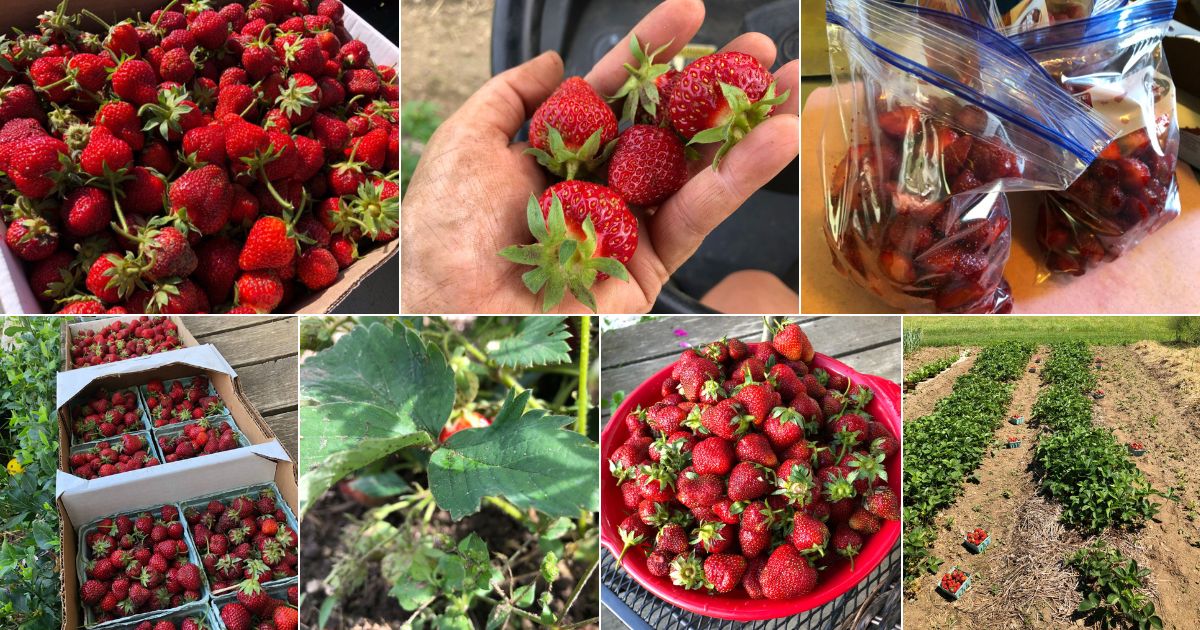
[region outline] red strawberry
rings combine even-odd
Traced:
[[[750,383],[741,388],[733,397],[746,410],[746,415],[752,419],[755,426],[761,426],[774,408],[780,403],[780,396],[766,383]]]
[[[616,561],[619,566],[625,554],[630,548],[640,546],[648,541],[653,533],[653,530],[636,516],[627,516],[618,527],[618,532],[623,544],[623,548]]]
[[[791,361],[802,361],[806,363],[811,363],[815,354],[811,342],[797,323],[787,323],[776,332],[771,342],[773,348],[781,355]]]
[[[756,463],[768,468],[773,469],[778,465],[779,461],[768,440],[762,433],[750,433],[741,437],[736,444],[736,453],[739,461]]]
[[[97,300],[92,298],[83,297],[65,302],[60,310],[56,314],[102,314],[106,310],[103,304]]]
[[[29,68],[29,75],[35,86],[53,103],[64,103],[71,98],[70,89],[71,85],[67,80],[66,60],[63,56],[51,55],[39,57],[33,61]]]
[[[832,545],[837,553],[849,559],[852,572],[854,569],[854,559],[861,551],[863,544],[863,537],[856,531],[843,525],[840,525],[836,527],[832,540]]]
[[[220,304],[228,299],[238,273],[237,258],[241,248],[225,235],[202,240],[196,251],[198,263],[192,278],[204,288],[212,304]]]
[[[113,91],[122,99],[137,105],[152,103],[157,100],[157,77],[153,68],[146,61],[139,59],[127,59],[120,64],[114,72],[111,78]]]
[[[730,499],[736,502],[752,500],[762,497],[770,490],[772,486],[767,477],[767,469],[748,461],[742,461],[733,467],[728,480],[728,495]],[[712,505],[716,500],[707,503],[704,505]]]
[[[515,263],[538,266],[546,275],[546,281],[529,287],[535,293],[547,288],[542,309],[548,310],[559,303],[564,287],[570,288],[573,295],[592,310],[597,309],[590,288],[593,283],[613,275],[625,280],[627,274],[624,265],[632,256],[637,246],[637,221],[621,198],[610,189],[590,182],[564,181],[549,187],[538,201],[531,197],[527,210],[527,221],[538,242],[532,245],[512,246],[502,250],[501,255]],[[559,250],[568,239],[579,241],[575,255],[565,262],[560,259]],[[594,235],[589,235],[585,223],[590,223]]]
[[[6,172],[19,193],[37,200],[47,197],[56,187],[63,168],[60,157],[69,153],[67,145],[62,141],[47,134],[23,139],[11,147],[9,155],[9,167]]]
[[[80,157],[80,167],[86,173],[95,177],[107,177],[112,173],[120,173],[129,167],[133,160],[133,155],[131,147],[102,125],[93,127],[89,140]]]
[[[298,623],[298,611],[294,608],[286,606],[280,606],[275,609],[273,616],[274,626],[276,630],[296,630]]]
[[[774,600],[784,600],[795,599],[809,593],[815,588],[817,580],[817,572],[809,563],[793,546],[781,545],[774,550],[761,571],[760,582],[764,597]]]
[[[761,501],[754,501],[746,505],[742,512],[739,533],[739,541],[742,552],[747,558],[752,558],[760,555],[771,544],[771,536],[770,527],[775,518],[774,511]]]
[[[164,227],[144,233],[144,251],[148,257],[150,266],[144,273],[148,279],[156,281],[164,280],[172,276],[187,277],[195,271],[197,266],[197,257],[188,242],[187,238],[175,227]]]
[[[258,313],[268,313],[273,311],[283,299],[284,287],[277,274],[272,271],[251,271],[242,274],[235,283],[235,295],[237,304],[255,309]]]
[[[202,583],[200,569],[195,565],[190,563],[186,563],[176,570],[176,578],[178,582],[185,590],[194,591],[200,591]]]
[[[854,530],[866,534],[873,534],[879,531],[881,527],[880,519],[860,506],[852,512],[847,521],[847,525]]]
[[[14,219],[9,223],[5,236],[6,243],[17,256],[26,261],[36,261],[46,259],[56,251],[59,239],[58,234],[46,220],[40,217],[23,217]]]
[[[825,524],[806,513],[797,511],[793,519],[793,528],[790,539],[795,549],[804,552],[813,552],[819,555],[823,555],[826,546],[829,541],[829,529]]]
[[[229,32],[229,25],[225,17],[215,11],[209,10],[204,10],[195,15],[188,26],[188,30],[193,36],[198,45],[210,50],[217,50],[223,47]]]
[[[86,186],[74,190],[65,197],[60,210],[63,226],[69,234],[79,237],[95,234],[107,228],[113,217],[114,211],[112,203],[108,194],[98,188]]]
[[[120,301],[123,296],[121,292],[123,283],[120,279],[122,273],[121,271],[122,257],[115,253],[107,253],[97,257],[90,268],[85,282],[88,289],[99,299],[108,303],[115,303]]]
[[[655,550],[672,556],[686,552],[689,546],[689,542],[686,532],[682,526],[677,523],[666,523],[659,531],[656,538],[655,546]]]
[[[863,507],[873,515],[886,520],[898,520],[900,516],[899,500],[893,491],[888,486],[880,486],[870,490],[863,496]]]
[[[239,603],[234,602],[223,605],[220,609],[220,616],[225,625],[228,630],[250,630],[251,626],[251,616],[246,607]]]
[[[699,58],[684,68],[672,83],[672,96],[669,106],[671,124],[683,137],[694,142],[722,142],[714,159],[712,167],[716,168],[725,153],[755,126],[769,116],[776,106],[787,100],[788,91],[776,96],[774,77],[751,55],[739,52],[720,52]],[[740,98],[732,102],[726,98],[722,89],[732,89],[740,92]]]
[[[30,86],[23,84],[15,84],[0,89],[0,127],[14,119],[25,118],[43,119],[45,115],[38,103],[35,92]]]
[[[196,66],[189,54],[189,51],[183,48],[174,48],[165,52],[158,64],[158,71],[162,80],[181,84],[186,83],[194,77],[196,70]]]
[[[742,578],[746,570],[746,559],[740,555],[721,553],[717,553],[708,556],[704,563],[704,572],[706,578],[716,592],[721,593],[730,593],[741,584]]]
[[[224,169],[211,164],[198,169],[187,171],[171,184],[169,195],[170,210],[174,213],[181,214],[185,212],[188,221],[203,235],[213,235],[228,223],[230,210],[233,199],[233,190]]]
[[[265,216],[258,219],[251,229],[238,259],[240,268],[246,271],[268,269],[277,269],[290,265],[296,253],[295,235],[290,225],[281,218],[273,216]]]
[[[731,442],[723,438],[714,436],[705,439],[696,444],[692,450],[692,462],[695,472],[702,474],[725,475],[731,470],[735,462],[734,457],[734,447]]]
[[[654,206],[660,204],[677,191],[686,183],[688,175],[683,145],[672,130],[656,126],[641,124],[632,126],[620,134],[608,165],[608,185],[632,205],[643,206]]]
[[[536,157],[539,163],[556,175],[570,180],[583,173],[596,171],[612,150],[611,144],[617,135],[617,120],[610,108],[588,83],[579,77],[570,77],[556,88],[549,98],[538,107],[530,121],[530,153]]]
[[[134,166],[129,172],[131,179],[122,183],[124,196],[122,206],[125,210],[142,215],[156,215],[162,213],[164,206],[164,198],[166,191],[166,185],[163,179],[143,166]]]
[[[311,290],[320,290],[333,284],[337,279],[339,268],[338,262],[327,248],[319,247],[314,247],[303,252],[300,257],[297,268],[297,276],[302,283]]]
[[[719,476],[713,475],[699,474],[692,470],[688,470],[678,476],[676,482],[678,490],[675,498],[684,505],[691,508],[700,506],[705,507],[712,506],[724,493],[724,484]],[[731,495],[730,499],[739,500]]]

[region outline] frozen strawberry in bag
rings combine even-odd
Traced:
[[[831,0],[827,3],[828,33],[838,111],[829,115],[822,142],[826,207],[825,234],[838,270],[892,305],[910,312],[994,313],[1011,311],[1011,295],[1002,273],[1011,248],[1010,213],[1004,192],[1019,190],[1060,190],[1069,186],[1115,135],[1108,122],[1067,93],[1022,50],[999,33],[968,19],[945,12],[875,0]]]
[[[1014,36],[1013,41],[1023,47],[1070,92],[1118,128],[1117,136],[1079,178],[1063,192],[1047,194],[1040,208],[1037,235],[1050,271],[1081,275],[1099,263],[1114,260],[1180,214],[1180,204],[1175,173],[1179,142],[1174,86],[1160,45],[1175,9],[1175,0],[1156,0],[1138,3],[1119,10]]]

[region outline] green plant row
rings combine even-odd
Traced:
[[[1150,574],[1150,570],[1140,568],[1135,560],[1126,558],[1120,551],[1111,547],[1102,541],[1097,541],[1090,546],[1080,549],[1068,561],[1068,565],[1080,573],[1080,588],[1084,596],[1076,611],[1085,616],[1088,625],[1105,628],[1124,627],[1133,627],[1143,630],[1163,627],[1163,621],[1156,613],[1154,604],[1145,593],[1145,578]]]
[[[929,526],[937,512],[953,503],[961,492],[963,480],[978,468],[997,428],[1001,425],[1011,402],[1013,381],[1021,375],[1034,348],[1032,344],[1017,342],[1002,342],[982,350],[970,372],[957,379],[950,395],[936,403],[933,413],[906,424],[903,438],[905,458],[904,476],[905,564],[906,581],[910,582],[924,572],[936,569],[937,561],[927,552],[937,534]]]
[[[57,420],[54,414],[55,376],[59,363],[59,320],[52,317],[0,317],[0,325],[5,341],[0,357],[0,464],[9,463],[6,472],[0,473],[0,576],[0,627],[27,630],[47,630],[60,628],[59,574],[54,560],[59,556],[58,517],[53,502],[58,443]]]
[[[1035,461],[1042,472],[1040,482],[1043,490],[1063,507],[1061,521],[1089,533],[1098,533],[1111,526],[1136,527],[1155,514],[1159,507],[1149,499],[1155,492],[1109,430],[1092,424],[1092,401],[1087,393],[1094,387],[1094,375],[1090,374],[1091,355],[1086,345],[1071,343],[1054,346],[1043,375],[1044,380],[1054,383],[1041,392],[1033,408],[1033,421],[1049,431],[1041,436],[1035,449]]]
[[[1089,393],[1095,389],[1096,383],[1095,375],[1090,368],[1092,361],[1092,351],[1086,343],[1078,341],[1051,344],[1051,354],[1048,358],[1042,372],[1042,381],[1049,385],[1061,385],[1071,387],[1077,391]]]
[[[913,387],[922,382],[936,376],[952,365],[959,358],[956,356],[946,357],[946,358],[930,362],[905,375],[905,386],[909,388]]]

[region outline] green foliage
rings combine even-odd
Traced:
[[[1077,340],[1099,345],[1120,345],[1144,340],[1171,341],[1177,336],[1173,325],[1174,317],[1165,316],[1115,317],[1053,317],[1031,316],[983,317],[934,316],[906,316],[904,322],[905,329],[919,329],[922,334],[922,344],[928,346],[967,345],[986,345],[999,340],[1023,341],[1038,344],[1050,344],[1065,341]]]
[[[1175,316],[1171,317],[1170,326],[1175,336],[1173,340],[1180,343],[1196,344],[1200,342],[1200,317],[1192,316]]]
[[[1092,425],[1092,401],[1088,395],[1095,386],[1095,378],[1090,368],[1092,355],[1087,345],[1078,341],[1054,345],[1042,377],[1050,386],[1042,390],[1033,408],[1033,421],[1051,431],[1041,437],[1035,449],[1035,462],[1043,472],[1039,483],[1047,494],[1062,504],[1061,521],[1090,533],[1098,533],[1111,526],[1139,526],[1156,513],[1159,507],[1149,500],[1155,492],[1110,430]]]
[[[587,364],[570,351],[571,332],[564,318],[483,317],[457,320],[364,317],[339,323],[337,333],[327,335],[316,329],[312,339],[331,342],[301,365],[301,456],[309,465],[301,474],[302,513],[339,480],[353,474],[349,489],[384,503],[350,524],[341,555],[325,580],[328,596],[319,604],[318,625],[323,628],[340,602],[353,598],[376,565],[400,605],[413,613],[406,628],[485,628],[481,608],[493,611],[485,626],[561,624],[574,601],[557,601],[550,586],[558,577],[560,560],[593,567],[585,574],[571,575],[579,589],[592,577],[600,555],[591,512],[599,510],[597,445],[589,436],[563,427],[597,413],[578,383],[587,381]],[[514,520],[511,540],[525,540],[519,553],[490,552],[484,539],[472,534],[457,540],[447,536],[443,509],[454,522],[478,511],[486,503]],[[439,436],[448,421],[468,411],[493,419],[490,426],[459,431],[440,443]],[[505,518],[494,512],[483,518]]]
[[[1109,546],[1102,541],[1097,541],[1090,546],[1080,549],[1068,559],[1068,565],[1080,573],[1079,589],[1084,596],[1076,611],[1086,618],[1088,624],[1106,628],[1134,627],[1143,630],[1163,627],[1163,621],[1155,612],[1155,606],[1145,591],[1145,579],[1151,572],[1147,569],[1140,569],[1135,559],[1127,559],[1116,549]]]
[[[911,533],[905,535],[906,580],[911,581],[937,564],[928,557],[927,550],[936,536],[928,526],[938,512],[951,504],[961,492],[963,482],[980,464],[987,448],[994,440],[994,432],[1002,424],[1012,397],[1012,383],[1022,372],[1033,350],[1031,343],[1004,342],[983,349],[969,373],[958,378],[950,395],[937,403],[931,414],[906,423],[904,430],[904,477],[905,529]]]
[[[906,356],[922,347],[924,340],[922,328],[905,326],[902,332],[902,344],[903,354]]]
[[[939,374],[957,361],[958,357],[953,356],[930,362],[912,371],[905,374],[904,381],[905,385],[910,388]]]
[[[10,475],[0,470],[0,612],[6,627],[24,630],[56,629],[61,625],[59,596],[60,580],[55,561],[60,554],[59,521],[53,499],[58,445],[57,420],[54,412],[55,376],[59,363],[59,319],[50,317],[3,317],[2,327],[6,345],[0,353],[0,416],[6,420],[0,444],[0,467],[15,458],[23,468],[23,472]]]
[[[402,136],[401,151],[401,194],[405,191],[423,151],[424,147],[442,121],[438,114],[436,104],[426,101],[406,101],[402,106],[400,119]]]

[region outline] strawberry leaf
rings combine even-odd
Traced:
[[[527,367],[563,363],[570,360],[570,348],[566,340],[571,336],[567,328],[564,317],[551,317],[527,317],[522,319],[514,335],[499,340],[495,349],[489,348],[489,356],[500,365],[508,367]]]
[[[393,452],[412,446],[430,446],[450,415],[455,395],[453,375],[440,351],[424,344],[413,331],[377,322],[357,327],[330,347],[307,359],[301,369],[302,406],[300,410],[300,460],[306,464],[300,476],[300,510],[301,514],[327,489],[347,474]]]
[[[514,398],[512,391],[490,427],[456,433],[429,457],[429,485],[437,504],[456,520],[477,511],[484,497],[495,496],[503,497],[521,509],[533,508],[552,516],[572,516],[581,510],[596,511],[599,506],[597,457],[598,445],[581,434],[562,428],[573,421],[570,417],[554,415],[540,409],[525,410],[531,394],[527,391]]]

